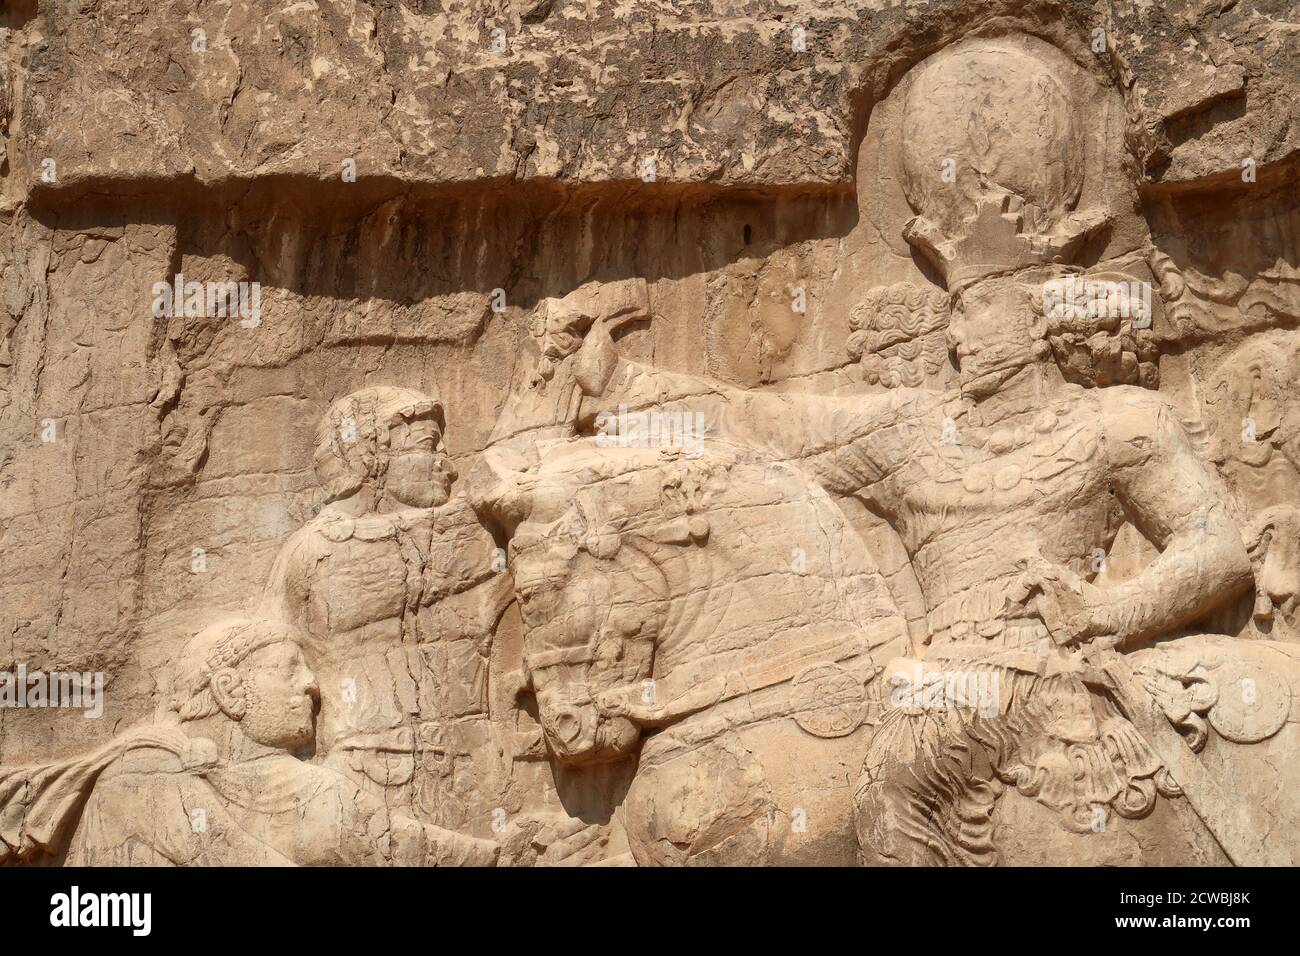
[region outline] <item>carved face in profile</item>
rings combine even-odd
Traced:
[[[298,645],[291,641],[282,641],[258,649],[233,668],[227,668],[212,676],[212,690],[218,705],[227,716],[239,723],[245,735],[256,743],[285,750],[296,750],[310,745],[315,738],[315,717],[319,702],[319,692],[314,675],[308,666]]]
[[[390,425],[388,442],[389,458],[384,480],[385,489],[391,498],[409,506],[425,508],[444,504],[449,498],[456,473],[442,446],[441,429],[431,413],[410,420],[402,419]]]
[[[952,311],[947,334],[948,345],[958,365],[962,394],[968,398],[978,399],[996,393],[1004,383],[1026,365],[1044,358],[1050,349],[1045,339],[1046,322],[1022,284],[1012,277],[996,277],[977,283],[962,291]]]
[[[443,447],[443,414],[441,404],[434,398],[412,389],[379,386],[359,390],[333,403],[318,428],[315,453],[316,471],[331,500],[348,498],[367,485],[391,501],[411,507],[428,508],[446,503],[457,475]]]
[[[1211,456],[1237,491],[1258,508],[1294,502],[1297,473],[1300,469],[1300,447],[1294,411],[1287,401],[1300,387],[1300,342],[1293,332],[1278,330],[1264,333],[1233,351],[1207,381],[1205,391],[1206,412],[1211,434]]]

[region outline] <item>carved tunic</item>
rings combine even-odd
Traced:
[[[408,803],[412,797],[402,789],[411,782],[425,750],[440,750],[445,720],[485,712],[485,668],[472,601],[462,612],[442,604],[491,577],[491,539],[457,501],[441,509],[412,509],[352,518],[329,506],[289,540],[274,566],[264,601],[269,612],[298,625],[305,635],[305,649],[319,679],[322,700],[317,752],[329,754],[331,761]],[[437,764],[443,755],[434,753],[430,758]]]

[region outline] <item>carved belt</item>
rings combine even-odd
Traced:
[[[925,656],[927,661],[955,664],[965,663],[997,666],[1041,677],[1070,674],[1089,684],[1096,686],[1107,686],[1109,682],[1102,670],[1077,654],[1063,654],[1053,646],[1032,648],[1009,648],[991,644],[947,641],[929,646]]]
[[[1040,619],[1021,614],[1008,614],[1009,581],[998,581],[961,592],[941,602],[927,613],[927,627],[931,644],[952,642],[986,642],[1012,648],[1036,647],[1040,644],[1051,645],[1049,633]]]

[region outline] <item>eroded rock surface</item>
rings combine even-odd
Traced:
[[[294,4],[15,0],[0,23],[0,862],[182,865],[1295,864],[1300,735],[1300,331],[1300,15],[1287,0],[1111,4],[1064,0],[811,3],[309,2]]]

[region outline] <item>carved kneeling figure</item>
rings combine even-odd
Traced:
[[[209,627],[190,640],[180,656],[172,705],[175,722],[137,728],[90,756],[51,767],[19,769],[0,776],[0,798],[6,819],[21,818],[20,854],[61,853],[63,836],[72,830],[66,862],[75,865],[493,865],[499,853],[498,845],[447,831],[392,812],[340,774],[299,758],[314,745],[318,689],[294,634],[287,626],[257,620],[233,619]],[[84,809],[76,821],[77,795],[86,795]]]

